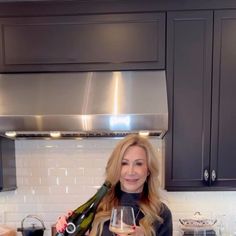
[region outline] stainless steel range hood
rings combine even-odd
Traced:
[[[150,135],[163,137],[167,130],[168,126],[168,116],[166,82],[165,71],[127,71],[123,72],[92,72],[70,73],[62,73],[0,74],[0,135],[5,136],[5,131],[15,131],[17,135],[16,138],[38,138],[49,137],[50,131],[60,131],[62,136],[71,138],[82,137],[105,136],[123,136],[129,133],[136,133],[140,131],[149,131]]]

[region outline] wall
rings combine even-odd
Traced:
[[[27,214],[35,214],[39,216],[44,220],[47,229],[44,236],[50,236],[51,232],[50,227],[56,220],[58,216],[70,209],[74,209],[89,198],[103,182],[104,167],[111,152],[119,139],[91,138],[82,140],[59,140],[55,141],[45,140],[38,141],[34,140],[22,140],[16,141],[16,155],[17,177],[18,187],[16,191],[4,192],[0,192],[0,223],[5,223],[14,227],[20,227],[20,222]],[[227,214],[228,217],[236,214],[236,192],[170,192],[162,191],[163,199],[171,209],[173,214],[175,232],[174,236],[178,236],[178,219],[182,217],[191,216],[195,211],[199,211],[206,215],[210,216]],[[151,141],[159,153],[160,163],[163,163],[163,141],[156,139],[152,139]],[[230,217],[231,221],[236,218]],[[29,221],[25,221],[26,225]]]

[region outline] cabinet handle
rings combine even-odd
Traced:
[[[204,179],[206,183],[209,179],[209,173],[207,169],[205,169],[204,172]]]
[[[216,179],[216,171],[214,170],[212,170],[211,177],[212,182],[214,182]]]

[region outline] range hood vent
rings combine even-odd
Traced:
[[[6,136],[6,131],[11,131],[16,133],[16,138],[49,138],[52,131],[61,131],[61,138],[98,137],[121,137],[130,133],[149,132],[149,135],[162,138],[165,134],[168,128],[168,114],[167,101],[166,80],[165,71],[128,71],[118,72],[91,72],[69,73],[46,73],[0,74],[0,136]]]
[[[146,132],[138,132],[132,131],[130,132],[109,132],[111,133],[105,132],[60,132],[60,138],[67,139],[77,139],[84,138],[97,137],[106,138],[119,137],[123,137],[129,134],[134,134],[134,133],[146,135]],[[21,132],[23,131],[15,133],[17,134],[17,139],[52,139],[50,132]],[[151,131],[149,133],[148,131],[148,136],[153,137],[161,137],[162,133],[161,131],[155,131],[157,132]],[[6,136],[5,134],[1,136]]]

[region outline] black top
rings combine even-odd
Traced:
[[[172,236],[172,230],[173,232],[172,225],[172,216],[170,211],[168,207],[163,203],[162,204],[162,208],[160,216],[163,220],[163,223],[156,222],[155,225],[156,236]],[[129,206],[133,207],[134,211],[134,214],[136,218],[136,225],[139,225],[139,220],[143,218],[144,214],[140,211],[139,210],[139,206],[138,202],[142,194],[138,193],[130,193],[122,192],[121,190],[120,197],[120,205],[125,206]],[[109,231],[109,221],[105,221],[103,229],[102,236],[113,236],[112,232]]]

